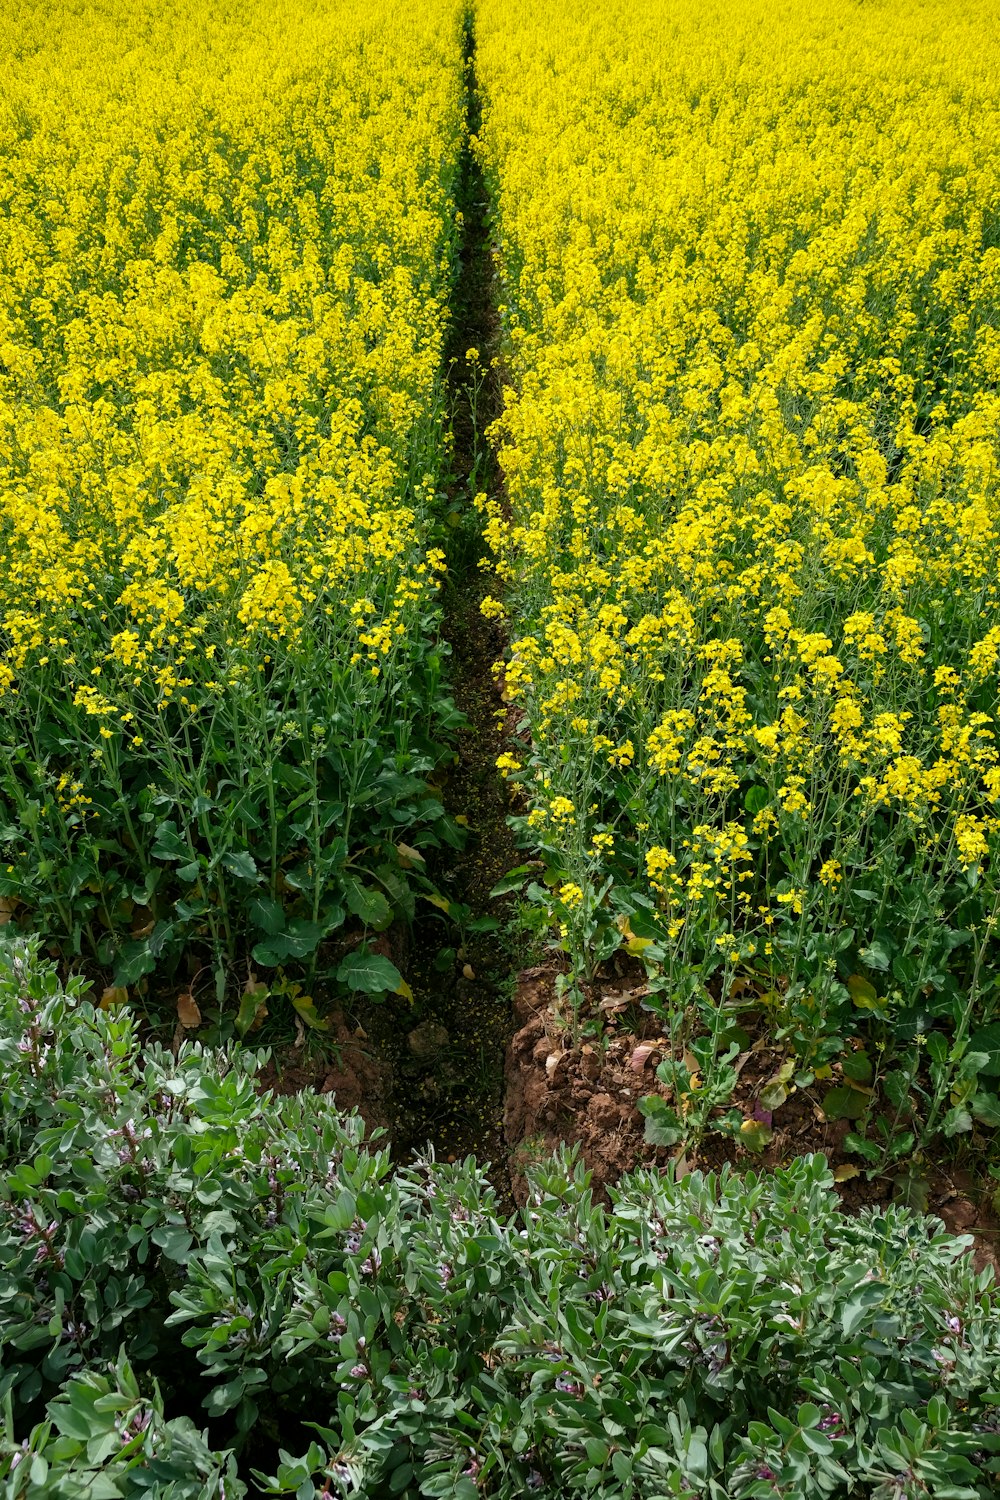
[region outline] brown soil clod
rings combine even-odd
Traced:
[[[358,1110],[364,1120],[369,1135],[387,1126],[390,1079],[383,1064],[372,1055],[365,1036],[359,1034],[359,1028],[338,1007],[326,1018],[328,1027],[322,1052],[309,1056],[299,1044],[285,1050],[267,1064],[259,1076],[259,1087],[283,1095],[308,1090],[335,1096],[338,1106],[345,1111]]]
[[[507,1089],[504,1123],[508,1148],[512,1154],[512,1194],[518,1204],[525,1201],[524,1167],[537,1154],[550,1151],[563,1142],[578,1146],[600,1197],[630,1167],[641,1163],[643,1125],[634,1100],[623,1093],[621,1081],[612,1077],[601,1051],[589,1043],[566,1047],[564,1029],[558,1024],[553,1003],[555,964],[527,969],[519,977],[514,996],[514,1013],[520,1025],[508,1048],[505,1074]]]

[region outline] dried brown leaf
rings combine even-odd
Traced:
[[[192,994],[188,991],[183,991],[177,996],[176,1006],[179,1023],[186,1029],[194,1029],[201,1025],[202,1018],[201,1011]]]

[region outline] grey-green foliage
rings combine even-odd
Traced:
[[[523,1218],[505,1222],[477,1164],[421,1161],[398,1171],[326,1097],[274,1099],[256,1093],[254,1055],[142,1049],[128,1014],[96,1011],[62,988],[22,942],[0,952],[0,1336],[8,1425],[0,1453],[0,1496],[193,1497],[242,1495],[229,1454],[214,1455],[189,1419],[202,1404],[218,1441],[268,1469],[254,1481],[270,1493],[298,1496],[599,1497],[874,1497],[878,1500],[970,1500],[1000,1491],[1000,1322],[994,1290],[938,1222],[899,1208],[843,1217],[823,1158],[801,1158],[771,1177],[631,1175],[606,1209],[593,1203],[584,1171],[565,1154],[534,1167]]]
[[[106,1371],[84,1370],[68,1379],[59,1395],[49,1403],[46,1420],[35,1425],[28,1436],[18,1441],[8,1399],[0,1441],[0,1470],[3,1500],[161,1500],[236,1500],[246,1494],[246,1487],[237,1477],[234,1455],[214,1453],[188,1417],[165,1420],[162,1400],[156,1385],[144,1394],[127,1360],[122,1356]]]

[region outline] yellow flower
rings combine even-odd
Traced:
[[[984,824],[982,820],[972,815],[967,814],[957,818],[954,829],[954,836],[960,865],[964,869],[981,864],[988,854],[988,847]]]

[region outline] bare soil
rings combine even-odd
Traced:
[[[730,1134],[708,1133],[696,1147],[665,1148],[647,1144],[638,1099],[655,1092],[669,1099],[669,1092],[656,1077],[656,1067],[669,1045],[650,1014],[637,1023],[637,991],[641,993],[641,978],[628,969],[595,985],[589,998],[593,1011],[604,1016],[601,1039],[574,1040],[556,1006],[555,979],[559,966],[554,962],[522,971],[515,990],[514,1011],[518,1026],[507,1051],[505,1124],[514,1200],[525,1202],[524,1165],[563,1142],[578,1146],[599,1198],[627,1171],[642,1167],[686,1173],[696,1169],[715,1170],[727,1162],[743,1170],[772,1170],[797,1155],[822,1152],[843,1179],[835,1186],[845,1209],[854,1212],[866,1205],[884,1203],[900,1193],[899,1169],[869,1177],[843,1143],[851,1122],[827,1120],[811,1091],[794,1091],[771,1118],[773,1137],[763,1151],[751,1152]],[[984,1185],[962,1168],[921,1163],[919,1206],[940,1217],[952,1233],[973,1235],[977,1265],[991,1265],[1000,1275],[1000,1226]],[[753,1118],[760,1090],[784,1062],[784,1054],[769,1046],[763,1033],[751,1043],[730,1107],[740,1108],[747,1119]]]
[[[328,1025],[323,1052],[311,1054],[307,1051],[305,1035],[270,1061],[259,1075],[260,1087],[282,1096],[307,1091],[334,1094],[339,1107],[346,1112],[357,1110],[364,1119],[368,1136],[388,1127],[392,1080],[384,1064],[373,1054],[366,1031],[360,1022],[348,1018],[338,1007],[326,1017]]]

